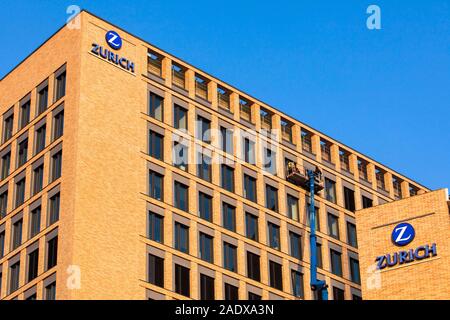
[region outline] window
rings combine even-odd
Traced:
[[[0,297],[2,294],[2,284],[3,276],[1,270],[0,271]]]
[[[175,264],[175,292],[184,296],[185,296],[189,297],[190,293],[190,270],[187,268],[177,264]]]
[[[18,144],[18,167],[20,167],[21,166],[27,162],[28,144],[28,140],[27,138]]]
[[[403,182],[398,178],[393,176],[392,179],[394,194],[395,198],[398,199],[402,198],[401,182]]]
[[[148,229],[149,227],[148,233],[149,239],[160,243],[163,243],[164,225],[164,217],[157,214],[153,212],[149,211],[149,215],[148,216],[149,220]]]
[[[212,170],[211,163],[212,162],[210,157],[206,156],[205,154],[199,153],[198,155],[199,161],[197,171],[198,169],[198,177],[206,181],[211,182],[211,174]]]
[[[239,300],[238,293],[238,287],[232,285],[227,283],[225,283],[224,288],[224,300]]]
[[[56,282],[52,282],[52,283],[45,287],[45,300],[55,300],[56,298]]]
[[[234,169],[222,163],[221,168],[221,182],[222,188],[223,188],[231,192],[234,192]]]
[[[48,270],[52,268],[57,265],[57,261],[58,241],[58,235],[47,241],[47,266],[46,270]]]
[[[211,121],[200,116],[197,116],[197,139],[198,139],[206,143],[211,143],[210,128],[211,130]]]
[[[232,129],[228,129],[224,127],[220,127],[221,135],[221,149],[225,152],[229,154],[233,154],[233,131]]]
[[[52,155],[51,162],[51,180],[52,182],[61,177],[62,167],[62,150],[61,150]]]
[[[301,130],[302,148],[302,149],[307,152],[312,153],[312,134],[309,132],[303,129]]]
[[[155,285],[163,288],[164,286],[164,259],[160,257],[150,254],[148,256],[149,269],[148,267],[148,282]]]
[[[384,179],[385,173],[382,169],[378,168],[375,168],[375,175],[377,184],[377,188],[383,190],[385,190],[385,181]]]
[[[57,140],[59,138],[63,135],[64,127],[64,110],[62,110],[54,116],[53,121],[53,140]]]
[[[214,278],[207,276],[203,274],[200,274],[200,299],[203,300],[213,300],[215,299],[214,290]]]
[[[174,166],[182,170],[187,171],[188,167],[188,146],[178,142],[174,142],[173,153],[173,158]]]
[[[161,121],[163,120],[163,106],[164,98],[154,93],[150,92],[149,95],[149,115],[153,118],[158,120]]]
[[[162,63],[163,57],[160,55],[156,53],[149,50],[148,51],[147,57],[148,67],[148,72],[152,73],[158,76],[158,77],[162,77]]]
[[[5,251],[4,249],[5,245],[5,233],[4,231],[0,233],[0,259],[3,258]]]
[[[12,136],[13,135],[13,131],[14,115],[12,114],[3,120],[3,137],[2,141],[5,142],[9,140]]]
[[[414,187],[416,186],[410,185],[409,188],[409,193],[411,197],[414,196],[416,196],[418,193],[418,188]]]
[[[66,73],[65,71],[56,77],[56,92],[55,101],[56,101],[65,96],[66,90]]]
[[[269,261],[270,287],[280,290],[283,290],[282,279],[282,265],[272,261]]]
[[[23,128],[29,123],[30,119],[30,100],[28,100],[28,101],[22,104],[21,103],[19,117],[20,117],[19,124],[19,130]]]
[[[293,232],[289,232],[290,243],[291,255],[292,256],[298,259],[302,259],[302,255],[301,236],[298,234]]]
[[[292,294],[296,297],[300,298],[304,298],[304,291],[303,278],[303,274],[297,271],[291,269],[292,292],[293,290]]]
[[[154,158],[162,161],[163,159],[163,152],[164,136],[157,133],[151,130],[149,130],[149,155]]]
[[[49,225],[51,225],[59,220],[60,208],[60,194],[58,191],[58,193],[52,196],[49,201],[50,201],[49,206]]]
[[[325,179],[325,195],[327,200],[331,202],[336,203],[336,194],[335,183],[333,180],[326,178]]]
[[[213,263],[213,237],[201,232],[200,231],[199,238],[199,255],[200,259],[201,259],[208,262]]]
[[[264,169],[265,170],[270,173],[274,175],[276,175],[276,152],[270,149],[264,148],[264,157],[263,161]]]
[[[237,272],[237,255],[236,250],[237,252],[237,247],[233,245],[226,242],[224,242],[223,245],[224,254],[223,261],[224,265],[223,267],[228,270],[235,272]]]
[[[177,181],[175,181],[174,186],[174,206],[179,209],[188,212],[188,186],[185,185]]]
[[[44,112],[47,108],[48,104],[48,85],[47,85],[38,92],[38,96],[37,100],[38,100],[37,104],[38,106],[37,115],[39,115]]]
[[[201,218],[211,222],[212,220],[212,197],[208,195],[201,192],[199,192],[199,215]]]
[[[206,79],[197,74],[195,76],[195,88],[196,96],[197,96],[205,100],[208,100],[208,82],[210,82]]]
[[[230,205],[227,203],[223,203],[222,209],[223,211],[223,227],[231,231],[235,232],[236,228],[236,224],[235,207]]]
[[[270,247],[277,250],[280,250],[280,227],[270,222],[268,222],[268,227],[269,245]]]
[[[25,184],[26,182],[24,177],[23,179],[19,180],[16,184],[15,204],[15,208],[16,208],[23,204],[25,197]]]
[[[258,241],[258,217],[254,215],[247,212],[246,212],[245,216],[246,222],[246,234],[247,238],[252,239],[250,240]]]
[[[360,284],[360,277],[359,262],[358,260],[353,258],[349,258],[350,270],[350,277],[351,281],[355,283]]]
[[[360,179],[362,179],[368,181],[368,175],[367,166],[367,162],[361,159],[358,159],[358,170]]]
[[[336,239],[339,239],[339,218],[333,214],[329,213],[328,214],[328,231],[329,235]]]
[[[336,287],[333,287],[333,300],[345,300],[344,290],[341,289]]]
[[[359,295],[353,294],[352,295],[352,300],[357,301],[363,300],[362,299]]]
[[[316,248],[317,265],[317,267],[321,268],[323,267],[322,250],[322,245],[319,243],[317,243]]]
[[[20,261],[18,261],[10,266],[9,293],[12,293],[16,291],[19,287],[19,283],[20,267]]]
[[[269,111],[263,108],[260,108],[260,112],[261,128],[266,131],[268,131],[270,132],[272,128],[272,116],[273,114]]]
[[[28,254],[28,274],[27,281],[29,282],[36,278],[38,274],[38,265],[39,253],[39,249],[37,249]]]
[[[249,200],[254,202],[258,201],[256,199],[256,179],[248,175],[244,174],[244,197]]]
[[[274,187],[270,185],[266,184],[266,208],[270,209],[270,210],[278,212],[278,190]]]
[[[355,210],[355,202],[354,191],[346,187],[344,187],[344,200],[345,208],[350,211],[354,212]]]
[[[11,153],[12,152],[8,152],[2,156],[1,161],[1,180],[2,180],[8,177],[10,172]]]
[[[321,139],[320,144],[321,150],[321,154],[322,160],[330,163],[332,162],[331,155],[331,144],[327,141]]]
[[[19,247],[22,243],[22,238],[23,220],[21,219],[19,220],[13,224],[12,228],[12,250],[14,250]]]
[[[247,252],[247,277],[256,281],[260,281],[260,256],[250,252]]]
[[[288,194],[287,197],[287,201],[288,217],[296,221],[299,221],[299,212],[298,199],[295,197]]]
[[[175,249],[185,253],[189,253],[189,227],[177,222],[175,222],[174,229],[174,233]]]
[[[357,238],[356,227],[353,223],[349,222],[347,222],[347,236],[348,244],[356,248],[357,248],[358,244],[357,243]]]
[[[35,142],[35,154],[37,154],[43,150],[44,150],[46,142],[46,125],[44,124],[36,130],[35,137],[36,141]]]
[[[331,272],[336,275],[342,277],[342,268],[341,253],[332,249],[330,249],[331,267]]]
[[[363,208],[368,208],[373,206],[373,202],[372,199],[368,198],[369,197],[362,196],[362,204]]]
[[[149,173],[149,196],[160,201],[162,201],[163,195],[163,176],[158,173],[155,172],[150,170]]]
[[[229,111],[230,107],[230,93],[226,89],[219,86],[218,85],[217,90],[218,104],[220,108],[224,109]]]
[[[41,206],[39,206],[35,208],[30,212],[30,239],[32,238],[40,232],[41,216]]]
[[[341,169],[347,172],[350,172],[350,160],[349,156],[350,156],[348,152],[344,150],[340,149],[339,151],[339,155],[340,161]]]
[[[44,168],[43,164],[34,169],[33,172],[33,195],[34,195],[41,191],[43,187],[43,178]]]
[[[282,136],[283,140],[287,141],[291,143],[292,143],[292,132],[293,124],[287,120],[281,119],[280,125],[281,125]]]
[[[178,105],[175,104],[174,109],[174,127],[181,130],[182,129],[187,130],[187,110]]]
[[[245,120],[251,122],[251,111],[250,102],[247,100],[240,97],[239,101],[240,111],[240,117]]]
[[[262,300],[262,297],[261,296],[251,292],[249,292],[248,295],[248,300]]]
[[[176,86],[184,89],[185,87],[185,68],[184,68],[180,65],[174,62],[172,62],[172,83]]]
[[[0,217],[1,219],[5,217],[7,214],[7,210],[8,196],[8,192],[7,190],[0,194]]]
[[[255,143],[249,139],[248,138],[244,138],[244,161],[250,164],[255,164]]]

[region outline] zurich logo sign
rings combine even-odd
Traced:
[[[108,44],[112,49],[117,50],[121,49],[122,45],[122,39],[117,32],[113,31],[108,31],[105,36],[105,38]]]
[[[412,225],[408,223],[401,223],[397,225],[396,225],[392,232],[392,241],[395,245],[400,246],[404,246],[408,244],[414,239],[415,235],[415,231]]]

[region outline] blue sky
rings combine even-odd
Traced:
[[[3,2],[0,14],[0,35],[3,45],[0,55],[0,79],[57,30],[67,20],[66,7],[76,4],[223,80],[432,189],[450,186],[450,1],[399,1],[360,0],[330,1],[170,1],[130,0],[122,2],[99,0],[81,1],[19,0]],[[381,7],[381,30],[368,30],[366,26],[366,9],[371,3]]]

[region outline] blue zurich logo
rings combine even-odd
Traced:
[[[117,32],[113,31],[108,31],[105,36],[105,38],[108,44],[112,49],[117,50],[121,49],[122,45],[122,39]]]
[[[412,225],[408,223],[400,223],[393,229],[392,234],[392,241],[395,245],[400,246],[404,246],[408,244],[414,239],[415,235],[415,231]]]

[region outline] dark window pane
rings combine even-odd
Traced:
[[[357,238],[356,227],[355,225],[349,222],[347,222],[347,230],[348,240],[348,244],[356,248],[358,246],[357,242]]]
[[[56,266],[57,262],[58,241],[58,236],[55,236],[55,237],[48,241],[47,244],[47,269],[45,270],[48,270]]]
[[[344,187],[344,200],[345,208],[350,211],[354,212],[355,210],[355,202],[354,191],[346,187]]]
[[[185,253],[189,253],[189,228],[181,223],[175,222],[174,229],[175,227],[174,233],[175,245],[175,249]]]
[[[39,249],[36,249],[28,255],[28,282],[31,281],[37,277],[38,273],[38,263],[39,253]]]
[[[214,300],[215,297],[214,292],[214,278],[201,274],[200,277],[200,296],[201,300]]]
[[[293,295],[300,298],[304,298],[304,293],[303,278],[303,274],[297,271],[293,270],[291,271],[291,275],[292,285]]]
[[[236,287],[227,283],[225,283],[225,295],[224,300],[239,300],[238,291],[238,287]]]
[[[163,233],[164,235],[163,226],[163,217],[155,213],[149,211],[149,239],[161,243],[163,242]]]
[[[175,181],[174,186],[174,206],[179,209],[187,212],[188,210],[188,186],[185,185],[179,182]]]
[[[163,193],[163,176],[155,172],[150,170],[149,173],[149,196],[155,199],[162,201]]]
[[[248,278],[258,281],[260,281],[260,257],[257,255],[253,253],[249,252],[247,252],[247,274]]]
[[[187,130],[187,110],[175,104],[174,109],[174,126],[176,129]]]
[[[39,166],[33,170],[33,194],[36,194],[42,190],[43,186],[43,177],[44,169],[43,165],[41,165]]]
[[[59,220],[60,208],[60,194],[58,193],[56,194],[50,198],[49,209],[49,225],[53,224],[54,223]]]
[[[234,169],[226,165],[222,164],[221,169],[221,184],[223,188],[231,192],[234,192]]]
[[[16,191],[15,206],[16,208],[23,204],[25,197],[25,178],[22,179],[16,183]]]
[[[333,287],[333,299],[336,300],[345,300],[344,290],[341,289],[336,287]]]
[[[359,284],[360,284],[361,280],[360,281],[360,276],[359,261],[353,258],[350,258],[350,270],[351,280],[356,283]]]
[[[148,259],[149,257],[148,282],[150,283],[160,287],[164,287],[164,259],[161,258],[157,256],[150,254],[149,253]]]
[[[332,249],[330,249],[331,267],[331,269],[332,273],[338,276],[342,276],[342,268],[341,253],[336,251]]]
[[[19,284],[20,266],[20,261],[15,263],[10,267],[9,284],[9,293],[13,293],[15,291],[19,288]]]
[[[45,139],[46,137],[46,125],[44,124],[36,130],[35,137],[36,141],[35,142],[35,155],[43,150],[44,150],[46,143]]]
[[[200,259],[201,259],[208,262],[213,263],[213,237],[203,233],[200,233],[199,240],[199,251]]]
[[[38,206],[30,212],[30,238],[32,238],[40,232],[41,214],[41,206]]]
[[[22,243],[22,235],[23,225],[23,221],[24,220],[20,219],[13,224],[12,237],[12,250],[13,250],[19,247]]]
[[[24,139],[23,141],[19,143],[18,150],[18,168],[27,162],[28,146],[28,139]]]
[[[333,237],[334,238],[339,239],[339,219],[334,214],[328,213],[328,227],[329,235]]]
[[[24,127],[29,123],[30,117],[30,101],[26,101],[28,102],[23,103],[20,108],[20,111],[19,116],[20,114],[19,129],[25,128]]]
[[[283,290],[282,281],[282,266],[279,264],[272,261],[269,261],[269,266],[270,282],[270,286],[279,290]]]
[[[56,282],[54,282],[50,284],[45,288],[45,300],[55,300],[56,298]]]
[[[56,92],[55,99],[56,101],[65,96],[66,90],[66,73],[65,71],[56,77]]]
[[[236,229],[236,220],[235,207],[232,206],[224,202],[222,207],[223,213],[223,227],[231,231],[235,231]]]
[[[268,225],[268,226],[269,246],[274,249],[279,250],[280,250],[280,227],[274,224],[269,222]]]
[[[250,240],[258,241],[258,217],[253,215],[249,213],[246,213],[246,234],[247,238],[252,239]]]
[[[2,180],[8,177],[10,172],[11,153],[9,152],[4,155],[3,156],[1,160],[1,178]]]
[[[278,190],[275,188],[269,185],[266,185],[266,207],[271,210],[278,212]]]
[[[175,292],[182,295],[189,297],[190,293],[190,271],[189,269],[179,265],[175,264]]]
[[[237,272],[237,255],[236,251],[237,249],[235,246],[228,243],[224,242],[223,246],[224,252],[224,268],[234,272]]]
[[[199,215],[201,218],[211,222],[212,220],[212,197],[201,192],[199,192]]]
[[[301,244],[301,236],[293,232],[289,232],[290,241],[291,253],[292,256],[298,259],[302,259]]]
[[[163,160],[163,144],[164,136],[150,130],[149,133],[149,155],[159,160]]]
[[[256,179],[250,176],[244,174],[244,196],[245,198],[254,202],[258,201],[257,200],[256,195]]]
[[[154,118],[160,121],[162,121],[163,117],[163,103],[164,99],[158,95],[151,92],[149,94],[149,115]]]
[[[63,135],[64,127],[64,110],[62,110],[62,111],[55,115],[54,117],[53,126],[54,126],[53,131],[53,140],[55,140],[62,136]]]
[[[13,134],[13,127],[14,119],[14,115],[12,115],[4,119],[3,128],[3,137],[2,141],[5,142],[11,138]]]
[[[48,105],[48,86],[43,87],[38,93],[38,115],[45,111]]]

